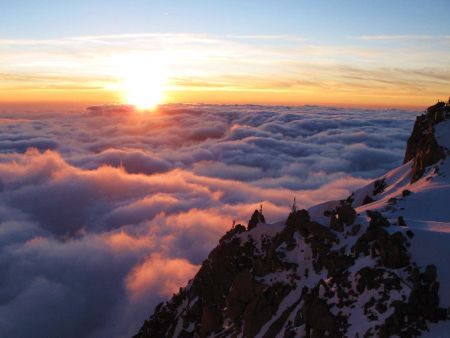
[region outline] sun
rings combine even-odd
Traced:
[[[122,98],[122,102],[128,104],[135,106],[139,110],[153,110],[160,104],[164,103],[165,99],[165,93],[167,82],[167,73],[165,70],[164,62],[154,57],[144,56],[128,56],[120,60],[119,73],[120,80],[119,89]]]
[[[123,100],[127,103],[133,105],[137,108],[143,110],[149,110],[153,109],[164,101],[164,82],[160,77],[155,77],[155,74],[130,74],[129,78],[126,79],[123,84]]]

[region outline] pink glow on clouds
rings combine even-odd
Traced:
[[[173,259],[161,257],[159,254],[153,254],[141,264],[135,267],[126,278],[126,283],[127,289],[130,294],[132,299],[137,299],[144,296],[145,293],[157,292],[159,294],[165,296],[169,296],[178,291],[181,285],[185,284],[194,274],[200,266],[191,264],[188,260],[177,258]]]

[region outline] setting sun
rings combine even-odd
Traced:
[[[133,105],[140,109],[150,109],[154,108],[163,101],[163,82],[158,78],[152,78],[147,75],[143,74],[132,74],[129,79],[124,82],[124,87],[123,91],[124,101],[129,104]]]
[[[160,60],[146,56],[128,56],[120,60],[121,65],[119,75],[120,79],[119,90],[121,94],[121,99],[123,103],[130,104],[141,110],[146,110],[153,109],[158,105],[164,102],[165,97],[165,88],[167,81],[167,76],[164,65]]]

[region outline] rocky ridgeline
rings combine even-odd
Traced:
[[[438,123],[449,117],[450,113],[450,107],[449,103],[440,102],[428,108],[426,113],[416,118],[412,134],[408,140],[404,159],[404,163],[406,163],[413,159],[412,176],[411,181],[414,182],[418,180],[423,175],[425,168],[436,163],[445,157],[445,151],[438,144],[434,135],[434,126]]]
[[[193,280],[168,302],[159,305],[152,316],[145,323],[136,337],[205,337],[211,335],[217,337],[231,337],[240,333],[245,337],[253,337],[266,325],[265,337],[273,337],[282,332],[284,337],[347,337],[350,317],[359,315],[367,324],[360,337],[376,335],[382,337],[397,335],[401,337],[416,337],[427,328],[427,323],[448,319],[448,310],[439,307],[439,287],[435,265],[429,265],[421,272],[408,254],[409,239],[414,234],[406,228],[393,225],[379,213],[368,211],[369,225],[365,227],[357,222],[357,214],[351,205],[344,203],[328,213],[329,224],[320,224],[311,220],[307,210],[294,211],[290,214],[282,231],[272,237],[267,236],[258,244],[252,235],[252,231],[239,224],[222,238],[218,247],[213,250]],[[287,305],[282,302],[289,297],[291,301]],[[254,214],[261,217],[256,210]],[[292,257],[304,258],[299,260]]]
[[[440,306],[438,272],[433,262],[420,268],[412,258],[409,249],[415,235],[400,216],[394,225],[380,211],[370,210],[358,214],[355,208],[370,203],[387,188],[384,178],[373,182],[371,194],[356,204],[353,194],[313,220],[308,210],[296,210],[295,204],[286,220],[278,224],[266,224],[261,210],[255,210],[247,226],[237,225],[221,238],[218,245],[209,255],[194,278],[169,301],[159,304],[152,315],[144,324],[135,338],[154,337],[370,337],[418,337],[433,323],[449,320],[449,310]],[[419,179],[428,165],[435,163],[445,155],[434,138],[433,127],[438,121],[434,112],[447,109],[445,104],[436,111],[432,106],[426,115],[417,118],[404,160],[412,161],[412,181]],[[411,192],[404,189],[402,199],[410,198]]]

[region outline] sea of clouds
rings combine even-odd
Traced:
[[[233,221],[246,222],[255,208],[262,204],[266,218],[270,223],[286,218],[295,196],[300,209],[327,200],[345,198],[351,190],[401,163],[416,112],[401,110],[381,110],[315,107],[169,105],[152,114],[139,114],[126,107],[92,107],[82,112],[27,112],[4,109],[0,114],[0,337],[92,337],[126,337],[135,333],[157,303],[167,298],[194,275],[202,262],[221,236],[231,227]]]

